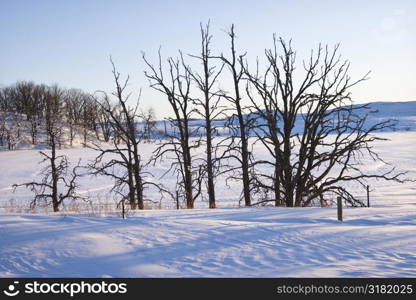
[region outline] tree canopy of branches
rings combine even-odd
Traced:
[[[6,142],[10,145],[9,149],[13,149],[12,145],[16,143],[22,136],[22,132],[29,133],[32,145],[49,142],[39,138],[48,135],[46,134],[49,113],[52,103],[47,103],[49,92],[59,86],[55,85],[36,84],[30,81],[28,82],[22,81],[0,89],[1,133],[7,137],[0,140],[0,146]],[[57,98],[57,103],[54,104],[53,113],[59,114],[60,117],[59,122],[62,126],[68,128],[68,133],[66,138],[59,142],[64,143],[68,142],[72,147],[74,139],[79,133],[80,137],[82,128],[83,145],[87,144],[91,136],[91,131],[95,133],[96,138],[100,139],[100,132],[105,140],[108,138],[106,129],[108,128],[107,120],[103,119],[101,112],[91,95],[79,89],[66,89],[59,87],[61,92],[62,96]]]
[[[226,172],[233,172],[237,171],[237,175],[230,177],[242,181],[242,193],[245,205],[250,207],[251,203],[251,193],[252,179],[250,175],[250,153],[248,145],[249,132],[250,128],[250,120],[247,116],[247,112],[242,102],[243,96],[240,87],[244,73],[242,60],[246,54],[238,54],[235,45],[236,36],[234,30],[234,25],[232,25],[229,32],[231,56],[228,59],[223,53],[218,57],[224,64],[230,73],[232,80],[232,92],[223,91],[223,96],[230,104],[233,114],[226,125],[230,131],[229,143],[225,143],[226,149],[223,153],[221,159],[231,159],[237,161],[237,167],[230,167]]]
[[[128,199],[131,209],[144,209],[144,191],[147,186],[152,185],[162,191],[161,186],[146,180],[146,176],[151,175],[144,170],[144,163],[139,150],[139,146],[146,136],[144,133],[137,130],[137,124],[140,119],[140,115],[138,110],[139,106],[140,94],[137,100],[134,107],[130,107],[127,102],[131,94],[125,93],[129,80],[128,76],[124,82],[120,79],[120,75],[111,59],[112,68],[112,72],[115,84],[115,91],[112,95],[116,98],[116,103],[112,104],[110,97],[105,92],[103,98],[97,102],[108,121],[108,125],[110,129],[112,147],[104,146],[95,143],[90,147],[99,152],[93,163],[89,165],[94,175],[102,175],[111,177],[115,180],[115,184],[112,190],[122,196],[122,201]],[[124,191],[126,186],[128,190],[128,196]],[[118,167],[122,172],[116,171]]]
[[[170,168],[166,174],[171,170],[177,171],[178,183],[178,189],[185,200],[187,208],[194,208],[194,202],[200,194],[201,190],[203,166],[201,165],[195,168],[192,163],[191,150],[200,146],[200,140],[192,141],[190,139],[194,132],[190,129],[189,122],[194,111],[192,107],[192,99],[190,95],[191,83],[192,78],[189,66],[185,64],[182,53],[180,53],[180,59],[169,58],[167,61],[168,65],[168,78],[165,78],[162,63],[161,55],[159,49],[159,64],[158,68],[154,67],[151,63],[147,61],[143,53],[143,59],[148,67],[148,71],[145,71],[145,75],[151,83],[151,87],[165,95],[174,113],[174,117],[168,119],[173,128],[175,129],[173,133],[168,133],[165,142],[155,150],[155,161],[169,154],[173,154],[175,158]]]
[[[366,186],[369,179],[403,182],[404,172],[398,172],[383,160],[373,148],[374,141],[386,140],[376,133],[394,127],[392,120],[367,123],[370,105],[354,105],[351,94],[352,88],[369,78],[367,74],[355,81],[350,78],[350,63],[341,59],[338,44],[333,48],[319,46],[307,59],[298,63],[291,43],[273,35],[273,46],[264,52],[265,66],[249,63],[246,53],[237,51],[234,24],[227,33],[229,40],[229,54],[212,54],[209,23],[205,27],[200,23],[200,52],[187,58],[198,62],[199,68],[189,66],[180,50],[177,58],[170,57],[163,63],[160,48],[158,54],[158,65],[153,64],[142,54],[146,66],[145,77],[150,81],[150,86],[166,98],[173,116],[166,119],[170,126],[169,131],[165,123],[165,133],[156,148],[151,159],[144,161],[140,144],[157,136],[154,109],[139,110],[140,95],[132,107],[128,105],[131,94],[127,92],[129,77],[123,81],[111,58],[115,90],[111,95],[103,92],[101,97],[75,89],[64,89],[57,86],[38,85],[32,82],[19,82],[0,89],[0,146],[13,150],[22,134],[29,132],[33,146],[44,136],[52,154],[41,153],[48,165],[43,171],[43,181],[23,184],[36,192],[35,201],[51,199],[55,211],[65,199],[77,197],[75,193],[77,173],[75,166],[68,180],[68,159],[55,153],[66,140],[65,135],[69,130],[69,145],[73,145],[74,137],[79,133],[85,147],[90,147],[99,152],[90,166],[92,174],[108,176],[116,180],[112,190],[129,202],[132,209],[144,209],[144,190],[151,185],[174,198],[179,209],[179,198],[190,210],[198,197],[205,198],[205,182],[210,209],[217,206],[215,183],[219,175],[241,182],[240,200],[247,206],[270,202],[277,206],[297,207],[318,204],[325,206],[334,195],[340,196],[353,206],[364,206],[362,202],[344,187],[350,183]],[[171,164],[162,177],[172,173],[176,176],[176,192],[172,193],[148,179],[153,175],[146,171],[149,164],[159,162],[166,158],[170,159]],[[362,163],[368,158],[386,165],[384,173],[363,172]],[[228,128],[229,136],[214,140],[220,118],[223,132]],[[260,158],[253,150],[255,144],[266,149],[267,155]],[[66,188],[66,193],[60,193],[58,188],[60,181]],[[258,191],[262,192],[259,201],[253,200]],[[107,144],[98,143],[101,135]],[[95,132],[96,141],[88,142]],[[231,81],[230,87],[219,83]],[[205,152],[197,151],[203,145]]]
[[[80,175],[76,172],[80,165],[80,161],[72,170],[71,174],[68,174],[69,163],[66,155],[57,155],[57,148],[60,143],[61,131],[59,108],[60,99],[63,95],[62,91],[56,86],[49,89],[45,98],[46,114],[46,131],[48,136],[49,146],[51,150],[50,154],[40,150],[40,154],[44,157],[41,163],[46,163],[46,166],[42,169],[41,173],[43,177],[41,182],[34,181],[21,184],[15,184],[14,188],[21,186],[28,188],[35,194],[34,199],[31,204],[32,207],[36,206],[40,201],[44,201],[48,204],[51,203],[54,212],[58,212],[65,199],[81,199],[83,198],[76,194],[77,184],[77,179]]]
[[[212,37],[209,32],[209,22],[204,28],[201,23],[201,51],[200,55],[190,55],[201,62],[203,70],[200,74],[191,70],[190,74],[197,87],[202,93],[202,98],[194,98],[193,102],[196,106],[196,114],[204,119],[204,127],[206,146],[206,156],[204,164],[205,168],[204,173],[206,176],[207,188],[209,204],[209,208],[216,208],[214,181],[215,181],[215,169],[219,169],[216,165],[219,161],[215,156],[215,152],[213,144],[213,135],[215,134],[216,128],[213,123],[219,117],[225,117],[225,108],[219,104],[222,98],[219,91],[214,90],[214,86],[223,68],[223,65],[218,69],[216,65],[210,62],[214,60],[211,53],[210,45]]]
[[[260,75],[259,66],[254,73],[246,67],[244,71],[247,81],[246,91],[257,119],[256,132],[259,140],[269,152],[272,160],[256,161],[256,164],[270,165],[275,171],[271,174],[261,174],[255,184],[274,192],[274,201],[276,205],[297,206],[307,206],[317,199],[324,204],[325,195],[332,192],[341,196],[352,205],[365,205],[342,185],[347,182],[356,182],[365,186],[365,180],[372,178],[401,181],[400,177],[404,173],[395,173],[393,167],[383,174],[374,174],[364,173],[361,169],[361,158],[368,154],[374,161],[382,160],[372,147],[372,142],[385,139],[372,133],[393,125],[389,120],[368,126],[366,122],[367,114],[361,113],[369,106],[352,104],[350,88],[367,79],[368,74],[353,82],[349,75],[349,62],[340,60],[337,46],[332,50],[319,46],[316,53],[312,53],[308,61],[303,62],[304,77],[295,79],[296,53],[292,48],[291,43],[274,37],[273,48],[265,51],[267,65],[264,72]]]

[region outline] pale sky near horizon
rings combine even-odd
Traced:
[[[416,100],[416,0],[380,1],[327,1],[323,0],[309,1],[221,1],[217,0],[203,1],[165,1],[55,0],[26,1],[22,0],[0,0],[0,86],[11,84],[19,80],[31,80],[38,83],[57,84],[69,88],[80,88],[89,92],[99,90],[112,91],[113,85],[108,57],[112,56],[120,72],[131,76],[130,88],[134,91],[143,88],[142,101],[143,107],[154,106],[159,119],[171,113],[165,98],[150,89],[147,79],[143,75],[144,65],[139,51],[144,51],[149,59],[156,63],[156,52],[161,45],[163,57],[176,56],[179,48],[185,53],[197,53],[199,49],[199,23],[210,19],[214,51],[228,51],[228,41],[224,32],[233,22],[236,27],[238,48],[249,53],[249,58],[263,55],[264,48],[270,47],[273,33],[287,39],[292,38],[294,48],[298,53],[299,60],[307,58],[311,49],[316,48],[319,42],[331,45],[341,42],[340,54],[351,62],[351,75],[356,78],[371,70],[371,79],[353,90],[353,97],[357,102],[380,101],[405,101]]]

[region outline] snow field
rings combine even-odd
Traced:
[[[336,221],[336,208],[283,208],[265,207],[237,208],[240,190],[240,183],[230,183],[229,188],[222,177],[216,182],[218,209],[208,210],[206,201],[197,200],[195,210],[148,210],[131,213],[125,221],[117,213],[107,217],[94,217],[94,214],[68,212],[40,214],[17,214],[0,212],[0,277],[254,277],[416,277],[416,189],[414,181],[402,184],[378,181],[371,181],[371,208],[344,208],[344,222]],[[0,151],[0,203],[29,203],[32,193],[22,188],[13,193],[10,185],[37,178],[39,156],[36,150]],[[396,166],[399,171],[409,171],[408,177],[415,178],[416,165],[415,152],[416,132],[379,133],[391,141],[378,142],[375,146],[385,160]],[[106,178],[84,176],[81,181],[81,192],[97,200],[110,196],[108,192],[112,182]],[[150,169],[156,176],[155,181],[159,180],[167,187],[174,188],[175,179],[172,175],[158,180],[170,164],[167,160]],[[95,153],[91,150],[80,148],[62,149],[75,163],[80,156],[85,161],[94,157]],[[364,160],[363,168],[379,173],[387,167],[383,164],[375,164],[368,160]],[[365,198],[365,191],[359,186],[352,184],[347,188]],[[155,145],[145,144],[142,149],[145,156],[152,152]],[[172,208],[174,204],[164,199],[163,208]],[[147,197],[157,197],[149,191]]]

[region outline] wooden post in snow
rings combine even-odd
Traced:
[[[369,185],[366,186],[367,196],[367,207],[370,207],[370,203],[369,192]]]
[[[122,201],[122,218],[125,219],[125,202],[124,204],[125,200],[124,198]]]
[[[338,221],[343,221],[342,203],[342,199],[339,195],[337,198],[337,209]]]
[[[180,207],[179,206],[179,193],[180,192],[176,191],[176,208],[178,211]]]

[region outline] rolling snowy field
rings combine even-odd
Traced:
[[[115,218],[100,218],[68,216],[54,216],[1,214],[0,276],[105,277],[313,277],[416,276],[416,205],[410,204],[392,207],[380,206],[372,208],[350,209],[345,210],[345,222],[336,222],[336,210],[315,208],[293,209],[254,208],[181,211],[144,211],[126,220]]]
[[[32,194],[23,187],[14,193],[10,185],[35,179],[38,174],[40,157],[37,150],[0,151],[0,227],[0,277],[24,276],[69,277],[249,277],[337,277],[416,276],[416,187],[414,181],[403,184],[371,181],[371,208],[345,208],[343,222],[336,221],[336,208],[280,208],[268,207],[238,208],[240,183],[230,183],[228,187],[221,177],[216,182],[218,209],[212,210],[204,209],[209,205],[203,200],[197,201],[195,210],[167,210],[175,206],[171,199],[162,200],[162,210],[149,210],[132,213],[123,221],[118,213],[106,214],[72,212],[68,207],[60,213],[21,214],[10,212],[9,205],[26,205],[30,202]],[[379,133],[391,141],[377,143],[376,148],[385,160],[396,166],[399,171],[410,171],[408,177],[416,178],[416,131]],[[98,201],[106,199],[110,202],[109,192],[112,182],[106,178],[85,176],[81,180],[80,192]],[[169,160],[150,168],[155,175],[154,180],[174,189],[175,178],[169,176],[159,179],[169,165]],[[84,162],[94,157],[95,152],[77,147],[63,150],[74,162],[81,158]],[[363,168],[379,173],[387,167],[382,164],[374,164],[369,160],[364,162]],[[347,188],[365,199],[365,192],[360,186],[351,185]],[[143,148],[145,155],[150,155],[155,145],[146,143]],[[148,191],[148,198],[156,197],[156,191]],[[257,152],[263,155],[260,147]]]

